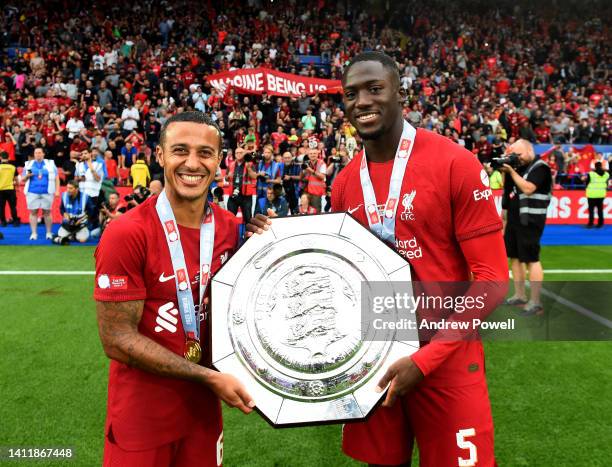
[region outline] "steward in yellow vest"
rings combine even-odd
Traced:
[[[592,228],[594,221],[594,214],[596,208],[598,212],[598,228],[602,227],[604,223],[603,205],[607,192],[608,181],[610,177],[609,173],[603,170],[601,162],[597,162],[595,165],[595,170],[590,172],[588,175],[586,194],[588,205],[589,220],[586,228]]]

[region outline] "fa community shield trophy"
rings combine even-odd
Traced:
[[[250,238],[212,279],[212,363],[219,371],[235,375],[246,387],[263,417],[276,427],[363,420],[373,410],[384,394],[375,392],[376,384],[393,362],[415,352],[419,347],[417,331],[413,334],[414,340],[395,340],[395,331],[381,330],[362,322],[362,287],[374,282],[393,288],[392,281],[410,281],[409,263],[346,213],[272,219],[270,230]]]

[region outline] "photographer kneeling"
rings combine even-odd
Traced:
[[[61,195],[60,212],[63,219],[57,235],[53,240],[54,243],[61,244],[67,244],[71,241],[75,240],[82,243],[88,240],[90,234],[88,226],[90,218],[94,213],[95,207],[90,197],[86,194],[79,191],[79,182],[72,180],[68,182],[66,191]]]
[[[510,259],[515,289],[514,295],[504,303],[511,305],[526,305],[522,314],[526,316],[543,313],[543,308],[540,301],[540,292],[544,275],[543,269],[539,259],[540,249],[540,241],[545,225],[547,208],[550,202],[552,187],[552,176],[550,167],[540,159],[536,159],[532,144],[525,140],[520,139],[509,147],[507,157],[493,159],[492,166],[505,174],[502,208],[507,209],[504,237],[507,253]],[[525,287],[525,267],[528,271],[531,289],[531,298],[528,302]]]

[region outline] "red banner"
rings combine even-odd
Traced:
[[[206,78],[210,85],[223,96],[228,88],[233,88],[239,93],[254,94],[261,95],[264,91],[273,96],[298,97],[303,90],[308,95],[313,95],[317,93],[342,93],[341,82],[337,80],[320,79],[285,73],[263,68],[255,68],[251,69],[242,69],[210,75]]]
[[[555,190],[547,212],[547,224],[585,224],[588,220],[588,204],[587,199],[583,190]],[[612,220],[612,197],[608,196],[604,201],[604,218],[607,220]],[[501,216],[502,190],[493,190],[495,202],[498,212]]]

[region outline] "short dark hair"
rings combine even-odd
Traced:
[[[141,152],[137,155],[137,160],[145,160],[146,156],[145,153]]]
[[[188,111],[179,113],[173,115],[165,121],[160,130],[159,145],[163,147],[165,140],[167,128],[173,123],[182,122],[191,122],[211,126],[216,129],[219,137],[219,153],[221,153],[223,144],[222,132],[217,124],[208,114],[198,111]]]
[[[399,70],[395,61],[392,57],[382,52],[374,51],[369,51],[360,53],[351,59],[344,70],[342,77],[342,82],[344,85],[344,80],[352,66],[360,62],[373,61],[381,63],[383,67],[389,70],[397,79],[397,83],[399,84],[400,80]]]
[[[77,189],[79,189],[79,182],[74,179],[72,179],[67,182],[67,185],[70,185]]]
[[[0,158],[1,160],[5,160],[9,158],[9,156],[7,152],[5,151],[1,151],[0,154]]]

